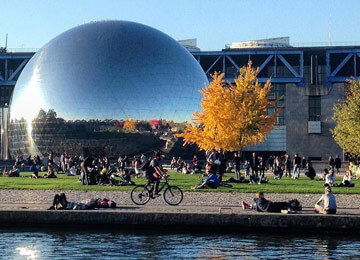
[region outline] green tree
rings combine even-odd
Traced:
[[[343,102],[334,105],[334,114],[333,119],[335,120],[336,124],[335,128],[331,131],[335,140],[344,151],[356,155],[360,155],[360,81],[351,80],[348,84],[345,93],[345,98]]]

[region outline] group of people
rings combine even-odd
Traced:
[[[196,155],[194,155],[192,160],[192,164],[188,163],[179,156],[177,160],[176,157],[173,157],[170,163],[170,168],[171,170],[175,170],[184,174],[190,174],[201,173],[202,168],[203,166],[201,162],[198,159]]]
[[[125,174],[129,174],[127,173],[133,172],[136,178],[141,176],[145,176],[143,171],[141,169],[142,165],[147,161],[147,159],[146,155],[142,154],[138,156],[134,155],[131,159],[126,155],[120,155],[117,161],[117,165],[120,173]]]
[[[245,210],[255,210],[259,212],[285,213],[284,214],[297,212],[302,210],[302,206],[300,202],[296,199],[285,202],[273,202],[266,199],[263,192],[256,193],[256,198],[254,198],[254,202],[249,204],[243,201],[242,204],[242,208]],[[332,192],[331,187],[327,186],[325,188],[325,192],[317,201],[314,206],[314,212],[322,214],[336,214],[337,210],[336,198]]]
[[[8,170],[8,169],[9,168],[5,167],[2,172],[2,176],[7,177],[20,177],[20,171],[16,165],[13,165],[12,169]]]
[[[325,181],[324,186],[333,187],[354,187],[355,185],[353,182],[353,177],[349,170],[346,171],[341,182],[342,183],[337,184],[336,181],[336,175],[334,170],[330,168],[330,169],[325,168],[324,171],[324,175],[318,179]]]

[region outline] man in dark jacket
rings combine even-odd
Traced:
[[[253,153],[252,154],[252,158],[250,160],[251,172],[252,178],[257,180],[258,176],[259,159],[255,152]]]
[[[262,192],[258,192],[255,199],[254,200],[254,204],[252,205],[247,204],[243,200],[242,205],[243,209],[253,209],[259,212],[270,212],[279,213],[283,210],[292,211],[294,211],[289,202],[273,202],[266,199],[265,200],[264,193]]]
[[[342,164],[340,157],[339,159],[339,155],[336,155],[335,162],[335,167],[337,171],[337,174],[339,174],[339,170],[341,167],[341,162]]]

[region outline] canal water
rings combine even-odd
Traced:
[[[336,235],[318,236],[295,236],[287,234],[277,234],[262,233],[251,234],[247,232],[241,233],[211,233],[210,229],[208,233],[178,233],[174,234],[154,232],[134,232],[130,231],[122,232],[104,231],[88,232],[79,230],[63,231],[60,226],[58,229],[36,231],[32,229],[25,230],[5,229],[0,229],[0,259],[97,259],[101,260],[110,259],[219,259],[342,259],[360,259],[360,242],[357,238]]]

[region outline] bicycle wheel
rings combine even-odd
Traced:
[[[135,186],[131,192],[131,200],[137,205],[145,205],[150,199],[150,192],[145,186],[141,185],[137,186]]]
[[[163,196],[166,203],[172,206],[174,206],[178,205],[182,202],[183,198],[183,193],[181,189],[179,187],[175,186],[169,186],[164,192]]]

